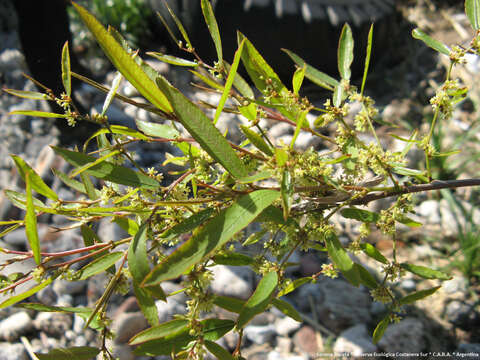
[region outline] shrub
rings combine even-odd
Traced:
[[[1,292],[12,291],[20,284],[30,280],[38,282],[30,291],[10,296],[0,307],[15,305],[41,311],[76,312],[87,318],[86,325],[98,330],[103,338],[109,335],[106,309],[112,293],[131,287],[151,327],[130,339],[137,354],[156,355],[175,353],[176,358],[201,359],[207,350],[220,359],[241,359],[240,342],[243,328],[255,316],[271,306],[301,322],[301,315],[281,297],[322,276],[336,277],[340,274],[354,286],[365,285],[375,300],[388,304],[388,313],[373,331],[373,340],[378,342],[389,323],[397,321],[399,308],[436,293],[439,286],[415,292],[399,298],[391,291],[390,284],[407,272],[429,279],[450,279],[448,274],[419,265],[398,262],[395,252],[390,260],[365,240],[374,225],[390,237],[395,250],[396,224],[420,225],[407,218],[412,209],[412,193],[480,184],[478,179],[444,181],[432,178],[430,163],[434,157],[450,155],[432,147],[432,135],[439,122],[451,116],[454,106],[466,96],[468,90],[450,77],[451,69],[461,63],[465,54],[480,51],[480,1],[466,1],[466,11],[476,34],[468,48],[456,47],[450,48],[415,28],[413,36],[439,52],[450,57],[451,65],[445,80],[431,100],[435,114],[426,135],[415,131],[407,138],[398,138],[406,143],[402,152],[393,152],[383,148],[372,123],[378,115],[373,100],[364,93],[369,64],[373,26],[370,31],[363,78],[359,87],[352,85],[350,67],[353,56],[353,39],[348,23],[342,29],[338,47],[338,66],[341,79],[337,80],[306,64],[297,54],[284,50],[298,66],[293,76],[291,91],[287,88],[247,38],[238,32],[238,47],[231,65],[223,59],[221,41],[210,2],[201,0],[202,10],[217,51],[218,61],[213,65],[206,64],[198,56],[181,24],[176,21],[184,39],[175,41],[197,60],[191,61],[158,53],[149,54],[168,63],[189,68],[205,86],[222,94],[213,119],[209,119],[201,109],[140,58],[113,28],[106,29],[84,8],[74,3],[74,7],[119,73],[109,89],[70,71],[68,46],[63,47],[62,75],[65,91],[61,96],[4,89],[12,95],[55,101],[65,109],[65,115],[26,110],[13,112],[35,116],[63,118],[73,126],[77,121],[94,121],[103,127],[89,138],[97,140],[98,150],[93,152],[53,147],[55,151],[75,168],[69,175],[55,170],[56,177],[84,196],[76,201],[64,201],[18,156],[12,157],[26,185],[25,193],[4,191],[14,204],[25,211],[25,219],[1,222],[10,226],[2,234],[23,225],[32,251],[24,252],[1,249],[6,253],[20,254],[35,259],[35,269],[14,279],[3,278]],[[51,307],[36,303],[19,303],[61,277],[73,281],[85,279],[103,272],[111,273],[104,293],[92,309]],[[127,143],[136,142],[169,141],[184,153],[177,160],[186,165],[182,174],[167,186],[161,186],[162,174],[140,167],[126,148]],[[42,253],[36,226],[36,217],[44,212],[66,216],[82,229],[85,247],[62,253]],[[249,265],[261,278],[254,293],[245,301],[218,295],[208,290],[213,276],[210,268],[216,264]],[[114,97],[171,120],[171,125],[137,121],[138,130],[109,124],[105,112]],[[71,101],[71,76],[78,77],[107,93],[102,113],[92,116],[78,114]],[[181,277],[185,293],[189,296],[187,313],[165,323],[159,323],[155,300],[168,300],[161,282]],[[290,256],[297,249],[326,251],[331,261],[320,273],[293,281],[286,276]],[[239,126],[246,139],[242,144],[232,144],[214,127],[228,100],[228,110],[243,114],[250,126]],[[275,147],[258,122],[262,118],[285,122],[295,129],[291,143]],[[339,241],[337,231],[330,220],[336,213],[361,224],[359,237],[346,248]],[[107,216],[128,232],[129,237],[100,243],[90,225]],[[333,93],[322,107],[316,107],[299,92],[305,78]],[[303,152],[296,149],[295,142],[300,132],[308,132],[321,139],[329,151],[321,154],[311,148]],[[384,274],[380,281],[348,255],[360,251],[377,261]],[[146,99],[148,103],[138,103],[116,93],[122,78],[128,80]],[[425,152],[425,170],[407,168],[406,155],[413,146]],[[238,346],[232,355],[214,341],[232,330],[240,333]],[[361,208],[372,201],[391,197],[397,199],[390,207],[377,213]],[[69,349],[73,359],[79,353],[95,355],[101,351],[105,358],[113,358],[104,344],[98,349],[91,348]],[[208,317],[214,305],[238,314],[234,321]],[[253,257],[242,254],[238,249],[260,242],[265,251]],[[262,229],[244,239],[242,230],[255,221]],[[361,109],[350,122],[347,117],[352,102],[361,103]],[[250,78],[249,83],[236,72],[241,62]],[[72,265],[87,259],[93,260],[77,271],[72,270]],[[333,135],[324,135],[320,129],[328,125],[336,127]],[[55,263],[68,254],[82,254],[77,259]],[[375,140],[369,143],[361,140],[362,133],[370,133]],[[314,125],[305,120],[309,113],[318,113]],[[181,124],[192,137],[182,137],[177,124]],[[100,180],[100,188],[94,187],[91,177]],[[120,244],[128,244],[128,250],[117,250]],[[47,200],[36,199],[34,192]],[[192,234],[186,241],[182,234]]]

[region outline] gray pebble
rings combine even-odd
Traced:
[[[15,343],[13,344],[5,342],[0,342],[0,360],[28,360],[29,358],[25,349],[22,343]]]
[[[28,313],[24,311],[19,312],[15,313],[0,322],[0,338],[11,342],[17,339],[21,336],[29,332],[33,327],[33,322]]]

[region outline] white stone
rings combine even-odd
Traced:
[[[11,342],[19,338],[20,336],[25,334],[33,328],[33,322],[28,313],[24,311],[20,311],[12,315],[5,319],[0,322],[0,338],[4,339]]]
[[[237,267],[232,267],[224,265],[217,265],[212,268],[214,278],[211,284],[211,289],[215,294],[235,297],[243,299],[247,299],[253,292],[252,280],[252,272],[249,268],[236,266]]]
[[[247,325],[244,329],[244,333],[245,337],[254,343],[259,345],[264,344],[271,341],[274,337],[276,333],[275,327],[272,323],[268,325],[259,325],[261,326],[253,325]]]
[[[286,336],[290,334],[299,329],[302,324],[302,323],[295,320],[290,317],[286,316],[282,318],[277,318],[274,323],[276,331],[278,335]]]
[[[368,332],[365,324],[359,324],[348,329],[342,332],[339,336],[336,341],[333,349],[335,353],[348,353],[354,356],[360,356],[365,353],[371,353],[377,351],[377,347],[373,344],[371,340],[371,336]]]

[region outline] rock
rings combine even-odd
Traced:
[[[17,343],[12,344],[10,343],[4,342],[0,342],[0,360],[28,360],[29,358],[23,344]]]
[[[253,273],[250,268],[238,266],[234,267],[223,265],[217,265],[212,268],[214,278],[211,284],[211,288],[214,293],[218,295],[230,296],[242,299],[247,299],[253,292],[252,279]]]
[[[58,296],[67,294],[69,295],[73,295],[83,293],[87,285],[87,281],[86,280],[78,281],[69,281],[61,279],[56,279],[54,282],[52,287],[55,292]]]
[[[155,303],[157,308],[160,323],[162,323],[171,320],[175,314],[184,314],[186,311],[186,302],[187,298],[183,291],[173,296],[169,296],[166,302],[158,299]],[[162,287],[165,293],[168,294],[181,289],[181,286],[174,283],[168,282],[162,283]]]
[[[289,354],[291,351],[293,347],[293,342],[291,338],[282,336],[278,336],[276,339],[276,345],[275,349],[277,353],[284,354]]]
[[[405,279],[400,282],[400,287],[406,291],[408,292],[412,292],[416,290],[416,282],[412,279]]]
[[[308,360],[308,356],[297,355],[289,354],[282,354],[277,351],[272,351],[268,353],[267,360]]]
[[[11,315],[5,319],[0,322],[0,338],[7,341],[11,342],[17,339],[21,336],[24,335],[33,329],[33,322],[28,313],[24,311],[20,311]]]
[[[73,321],[71,315],[66,313],[40,312],[37,316],[34,321],[34,325],[37,330],[40,330],[52,336],[59,337],[64,335],[67,330],[71,329]]]
[[[387,328],[382,338],[378,343],[378,347],[387,352],[397,353],[396,352],[402,353],[407,351],[411,353],[417,353],[423,351],[426,345],[424,337],[424,327],[422,322],[416,318],[408,317],[398,323],[392,324]]]
[[[296,332],[293,338],[294,345],[298,350],[299,352],[313,356],[321,350],[323,344],[319,344],[318,337],[319,336],[313,328],[309,326],[303,326],[300,330]]]
[[[465,292],[468,286],[467,281],[463,276],[456,276],[451,279],[452,280],[443,281],[442,286],[443,291],[448,294],[450,295],[454,294],[458,292]]]
[[[274,323],[276,332],[277,334],[282,336],[286,336],[292,333],[297,330],[301,327],[301,323],[291,318],[291,317],[286,316],[282,318],[277,318]]]
[[[445,315],[446,319],[453,324],[463,329],[468,330],[474,327],[478,326],[479,320],[480,322],[480,317],[477,311],[475,311],[475,305],[464,301],[457,300],[453,300],[446,306]]]
[[[276,333],[276,329],[274,325],[270,323],[270,325],[261,326],[253,325],[247,325],[244,329],[244,334],[247,339],[258,345],[264,344],[270,342],[274,337]]]
[[[124,344],[128,342],[132,337],[149,326],[147,321],[141,312],[124,312],[118,314],[113,318],[112,327],[112,331],[116,334],[115,341],[116,344]]]
[[[348,353],[354,356],[360,356],[365,353],[371,353],[377,351],[377,347],[373,344],[371,336],[368,332],[367,328],[365,324],[359,324],[348,329],[342,332],[339,336],[336,341],[333,349],[334,353]]]
[[[299,288],[298,294],[295,298],[297,302],[298,309],[303,312],[308,313],[312,313],[311,303],[315,304],[318,317],[322,319],[322,323],[328,328],[335,332],[338,332],[356,324],[367,323],[371,320],[371,315],[369,310],[372,302],[370,296],[359,288],[356,288],[342,280],[323,279],[315,284],[307,284]]]

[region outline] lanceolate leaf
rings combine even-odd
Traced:
[[[473,29],[475,30],[479,30],[480,28],[480,0],[466,0],[465,3],[465,11]]]
[[[148,77],[142,69],[105,28],[84,8],[76,3],[72,2],[75,8],[82,20],[92,33],[103,50],[112,63],[133,86],[148,100],[154,105],[166,113],[171,113],[173,109],[163,93],[159,90],[155,83]]]
[[[301,286],[306,283],[308,283],[312,281],[312,277],[304,277],[295,280],[285,287],[277,296],[277,297],[281,297],[293,291],[297,288]]]
[[[223,63],[223,56],[221,40],[217,22],[215,18],[212,6],[209,0],[201,0],[201,6],[204,17],[211,36],[214,42],[218,58],[218,63],[221,64]]]
[[[390,315],[388,315],[382,319],[377,325],[374,331],[373,336],[373,343],[375,344],[382,338],[385,331],[390,323]]]
[[[357,263],[354,263],[354,267],[358,274],[360,279],[360,282],[364,285],[371,289],[374,289],[378,287],[378,284],[376,280],[370,272],[361,265]]]
[[[157,188],[161,185],[156,180],[148,176],[125,167],[116,165],[106,162],[101,163],[91,167],[84,172],[101,179],[115,183],[121,184],[134,187],[141,187],[152,190]],[[81,153],[53,146],[54,151],[61,156],[68,162],[74,166],[79,167],[85,166],[87,164],[96,161],[97,158]]]
[[[408,295],[400,299],[398,302],[400,305],[404,305],[413,303],[417,301],[425,298],[431,295],[437,291],[441,286],[436,287],[419,291]]]
[[[356,220],[367,223],[377,222],[379,219],[379,214],[366,210],[354,208],[343,208],[340,213],[343,217]]]
[[[333,231],[328,231],[325,236],[325,240],[328,252],[333,262],[338,268],[349,282],[354,286],[358,286],[360,282],[360,278],[358,273],[354,266],[354,264],[342,246],[336,235]]]
[[[219,360],[235,360],[235,359],[230,353],[230,352],[225,349],[221,346],[214,342],[208,340],[204,342],[205,346],[208,350],[211,353]]]
[[[167,230],[160,235],[163,238],[171,238],[191,231],[203,224],[213,215],[215,209],[209,208],[201,211],[187,218],[178,224]]]
[[[178,320],[172,320],[153,327],[147,329],[139,333],[130,339],[129,342],[130,345],[135,345],[143,343],[147,341],[153,340],[165,337],[171,334],[185,329],[188,324],[187,320],[176,319]]]
[[[362,251],[367,255],[372,258],[384,264],[388,264],[388,259],[384,256],[372,245],[368,243],[362,243],[361,246]]]
[[[346,80],[350,80],[351,74],[350,68],[353,61],[353,51],[354,43],[351,29],[349,25],[345,24],[342,30],[340,37],[338,48],[338,66],[339,72],[342,78]]]
[[[123,75],[119,72],[117,72],[112,82],[112,86],[108,92],[103,105],[101,114],[99,115],[103,116],[105,115],[118,90],[118,89],[123,78]]]
[[[53,349],[47,354],[35,353],[39,360],[63,360],[67,359],[74,360],[89,360],[94,358],[100,351],[99,349],[91,347],[83,346],[85,347],[60,348]]]
[[[148,223],[144,222],[140,227],[130,244],[127,258],[128,262],[129,270],[135,283],[141,283],[145,277],[150,271],[149,263],[147,253],[147,235]]]
[[[71,83],[70,62],[69,49],[68,44],[68,40],[64,45],[62,51],[62,59],[61,63],[62,71],[62,80],[66,95],[69,97],[71,96]]]
[[[231,206],[223,210],[203,227],[198,233],[193,236],[168,257],[157,265],[150,273],[143,282],[143,286],[149,286],[157,284],[165,280],[176,278],[192,266],[200,261],[214,250],[220,247],[251,222],[268,206],[280,195],[277,191],[267,190],[259,190],[241,197]]]
[[[227,265],[234,266],[244,266],[249,265],[255,262],[255,261],[252,257],[239,253],[234,252],[230,252],[226,254],[216,255],[213,257],[213,261],[217,264]]]
[[[11,95],[23,98],[31,99],[36,100],[46,100],[49,98],[47,94],[38,92],[31,91],[27,91],[11,89],[4,88],[3,91]]]
[[[449,280],[453,277],[443,272],[436,270],[431,269],[427,267],[405,263],[402,263],[401,266],[402,268],[423,278],[428,279],[432,279]]]
[[[304,321],[296,309],[289,303],[283,300],[276,298],[272,300],[272,304],[284,314],[299,322],[300,322]]]
[[[173,127],[168,125],[163,124],[159,124],[151,122],[141,121],[143,120],[136,119],[136,124],[139,130],[146,134],[146,135],[151,136],[170,139],[174,139],[180,136],[179,132]]]
[[[255,291],[252,295],[247,301],[244,305],[238,317],[236,325],[237,329],[241,329],[256,315],[263,312],[270,303],[271,301],[278,283],[278,275],[274,270],[264,276],[258,285]]]
[[[197,67],[199,64],[196,62],[177,57],[169,55],[162,54],[157,52],[147,52],[147,55],[149,55],[156,58],[161,61],[174,65],[179,66],[193,67]]]
[[[11,155],[12,159],[13,159],[21,177],[25,182],[26,173],[29,173],[29,177],[31,189],[48,198],[52,200],[58,200],[58,195],[51,189],[47,186],[39,175],[20,157],[15,155]]]
[[[265,142],[261,136],[251,129],[244,125],[240,125],[241,130],[247,138],[256,148],[260,150],[267,155],[271,156],[274,154],[273,153],[269,145]]]
[[[364,68],[364,73],[363,75],[361,87],[360,94],[363,95],[365,85],[368,73],[369,66],[370,62],[372,46],[373,30],[373,23],[370,27],[370,28],[368,36],[366,54]]]
[[[117,262],[123,256],[123,252],[113,252],[104,255],[100,257],[83,267],[80,271],[78,280],[84,280],[99,273],[104,271],[109,268]]]
[[[66,118],[69,117],[65,114],[60,114],[47,112],[31,110],[17,110],[9,113],[9,115],[23,115],[35,117],[50,118]]]
[[[242,310],[245,303],[245,301],[240,299],[235,298],[226,296],[215,296],[214,300],[214,304],[224,309],[234,313],[240,313]]]
[[[235,53],[233,62],[228,75],[223,92],[215,113],[213,123],[216,124],[219,118],[221,113],[230,93],[236,75],[242,52],[245,41],[242,41],[239,46]],[[209,4],[208,0],[203,0],[202,1],[202,5],[204,1],[205,1]]]
[[[160,88],[166,95],[171,104],[173,105],[175,113],[180,121],[193,137],[209,155],[219,163],[235,178],[240,178],[247,175],[247,170],[234,151],[216,127],[212,123],[210,119],[193,103],[188,99],[177,89],[171,86],[167,81],[162,78],[157,78],[157,83]]]
[[[28,170],[25,175],[26,187],[26,206],[25,225],[26,235],[36,263],[40,265],[41,261],[40,246],[37,228],[37,222],[33,200],[32,195],[32,187],[30,178],[31,174]]]
[[[450,52],[450,51],[449,47],[439,41],[432,38],[420,29],[419,28],[415,28],[412,32],[412,36],[416,39],[418,39],[422,41],[428,46],[433,49],[439,52],[448,56]]]
[[[11,297],[6,300],[0,304],[0,310],[6,308],[15,304],[33,295],[44,288],[52,283],[55,278],[49,278],[45,280],[44,280],[35,286],[25,292]]]

